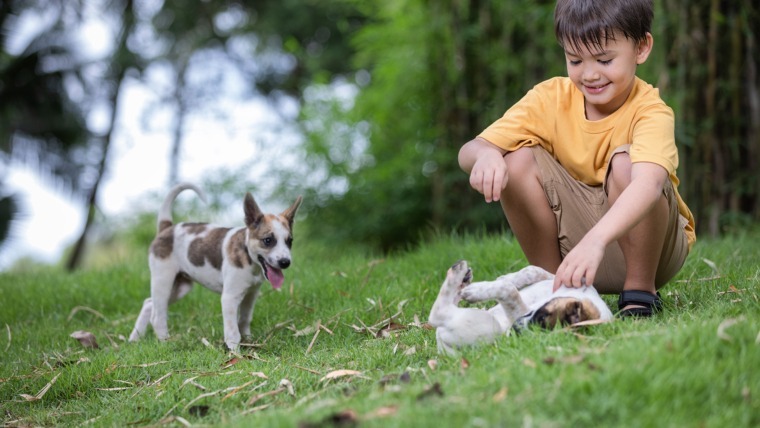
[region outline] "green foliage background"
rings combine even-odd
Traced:
[[[370,242],[384,249],[415,242],[433,229],[498,230],[506,226],[498,206],[487,206],[469,187],[455,160],[459,148],[497,118],[535,84],[552,76],[565,74],[564,59],[553,33],[553,1],[468,2],[450,1],[396,0],[361,8],[369,20],[352,38],[354,67],[369,71],[372,80],[360,89],[351,108],[324,108],[325,100],[304,100],[303,121],[320,123],[320,128],[306,128],[306,167],[315,166],[329,170],[326,181],[284,180],[311,195],[319,228],[312,230],[322,236]],[[659,88],[664,99],[676,111],[680,164],[681,192],[697,218],[699,234],[717,235],[727,230],[744,227],[760,218],[757,166],[760,143],[760,111],[757,68],[759,55],[754,29],[760,24],[757,6],[751,2],[656,2],[655,49],[648,62],[640,67],[639,76]],[[340,177],[346,193],[333,193],[327,181]],[[336,132],[336,128],[362,132]],[[350,155],[360,151],[362,158]]]
[[[303,209],[311,236],[337,242],[350,240],[388,251],[424,240],[433,231],[499,231],[507,226],[498,206],[484,204],[457,166],[457,151],[541,80],[565,73],[564,59],[553,33],[553,1],[390,0],[376,3],[357,0],[232,2],[225,0],[157,4],[120,0],[100,4],[118,30],[113,53],[96,64],[102,72],[94,78],[66,36],[77,29],[89,1],[41,3],[33,0],[16,0],[0,5],[1,42],[16,30],[16,17],[31,10],[57,10],[59,14],[53,30],[38,36],[22,54],[0,54],[0,149],[5,163],[27,162],[89,201],[90,222],[98,205],[98,184],[108,171],[110,138],[119,131],[116,121],[104,136],[88,128],[85,120],[95,104],[116,106],[124,79],[145,79],[144,73],[157,64],[170,69],[175,81],[164,97],[177,108],[169,181],[175,180],[185,116],[189,112],[224,115],[204,108],[216,93],[214,75],[197,88],[185,79],[187,72],[210,58],[226,59],[249,84],[248,96],[266,96],[276,110],[286,101],[297,103],[298,117],[282,127],[298,129],[297,136],[288,134],[271,147],[260,146],[260,167],[268,170],[270,182],[248,183],[243,173],[231,181],[261,190],[258,196],[290,203],[297,192],[306,195]],[[655,2],[654,51],[638,75],[657,87],[676,114],[682,196],[695,214],[699,235],[713,236],[745,228],[760,219],[760,72],[760,46],[756,32],[760,25],[760,8],[755,0],[672,0]],[[78,82],[87,96],[76,98],[65,82]],[[40,65],[58,60],[61,66],[52,72]],[[0,220],[14,216],[12,208]]]

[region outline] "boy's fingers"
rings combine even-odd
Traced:
[[[565,273],[564,275],[565,267],[563,262],[557,270],[556,274],[555,274],[553,290],[554,291],[556,292],[563,284],[567,286],[565,279]]]
[[[502,178],[499,174],[495,174],[494,179],[492,187],[492,199],[493,201],[497,201],[499,200],[502,189],[503,189]]]
[[[587,286],[593,286],[595,277],[595,272],[593,272],[589,270],[589,272],[588,270],[585,277],[585,281],[584,285]]]
[[[491,202],[493,195],[493,183],[494,185],[493,175],[486,173],[483,178],[483,193],[487,202]]]
[[[577,288],[579,288],[585,285],[585,271],[582,269],[577,269],[574,273],[572,277],[571,284],[572,282],[572,287]]]

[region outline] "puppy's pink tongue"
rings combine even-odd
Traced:
[[[271,266],[267,266],[267,277],[274,289],[279,290],[284,282],[284,276],[281,270]]]

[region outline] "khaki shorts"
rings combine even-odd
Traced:
[[[542,176],[545,194],[557,220],[559,245],[562,259],[601,218],[609,209],[606,186],[590,186],[576,180],[544,149],[538,145],[531,148]],[[668,180],[662,192],[669,203],[669,216],[665,242],[660,259],[655,282],[658,289],[675,276],[682,266],[688,253],[688,242],[684,229],[688,220],[679,214],[677,200],[674,193],[672,183]],[[618,242],[609,245],[596,275],[594,286],[602,293],[618,293],[622,291],[626,273],[625,260]],[[630,146],[626,145],[616,149],[610,158],[618,153],[628,153]]]

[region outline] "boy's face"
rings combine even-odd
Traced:
[[[644,62],[651,51],[653,40],[651,34],[647,33],[646,40],[639,42],[635,42],[616,32],[615,39],[608,39],[602,49],[584,47],[580,48],[575,47],[573,43],[565,42],[565,53],[569,78],[584,95],[587,120],[598,120],[607,117],[623,105],[633,87],[637,65]]]

